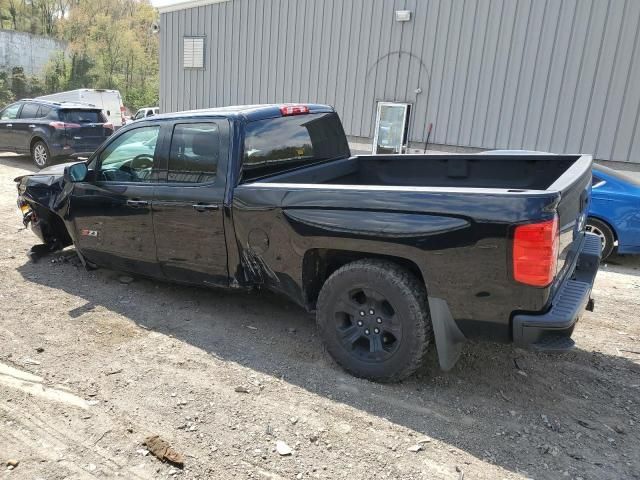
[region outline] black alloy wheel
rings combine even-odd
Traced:
[[[423,364],[432,335],[432,329],[425,287],[412,272],[391,261],[375,259],[364,259],[347,264],[335,271],[327,280],[323,286],[317,302],[317,321],[326,349],[343,368],[356,376],[380,382],[394,382],[402,380],[413,373]]]

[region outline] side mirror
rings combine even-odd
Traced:
[[[64,177],[65,181],[74,183],[77,182],[81,182],[85,180],[87,176],[88,172],[88,167],[86,163],[82,162],[80,163],[76,163],[65,167],[64,172]]]

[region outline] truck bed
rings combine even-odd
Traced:
[[[498,333],[491,338],[505,340],[509,330],[505,325],[513,311],[545,311],[554,293],[573,266],[584,237],[582,225],[588,208],[592,158],[587,155],[423,155],[355,156],[299,168],[239,185],[234,192],[234,224],[241,243],[246,244],[252,230],[261,229],[277,237],[284,250],[270,249],[263,260],[268,264],[303,252],[313,243],[321,251],[337,248],[358,251],[365,247],[385,255],[392,252],[412,259],[422,272],[430,296],[446,298],[453,316],[467,337],[480,336],[487,338],[492,330]],[[549,288],[534,288],[514,282],[511,277],[509,259],[513,226],[549,219],[555,212],[559,220],[559,256],[556,279]],[[300,274],[298,270],[286,274],[296,279]],[[470,302],[469,291],[478,294]],[[280,288],[288,282],[278,281]]]
[[[262,180],[268,183],[349,185],[358,186],[433,187],[464,188],[483,188],[515,190],[547,190],[572,166],[577,162],[580,156],[573,155],[455,155],[362,155],[325,163],[276,175]]]

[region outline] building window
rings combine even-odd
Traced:
[[[184,68],[193,68],[200,69],[204,68],[204,37],[184,37],[183,54],[183,64]]]

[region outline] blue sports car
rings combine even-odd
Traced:
[[[602,243],[602,259],[608,257],[613,251],[617,241],[617,252],[621,254],[640,254],[640,182],[618,171],[600,165],[594,164],[593,169],[592,192],[592,200],[586,226],[587,230],[600,236]]]

